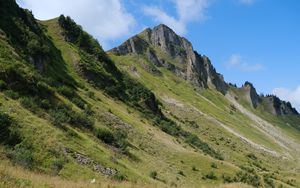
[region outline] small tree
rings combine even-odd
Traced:
[[[150,173],[150,177],[154,179],[158,179],[157,178],[158,173],[155,171],[151,171]]]

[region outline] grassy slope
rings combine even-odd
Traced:
[[[211,116],[217,119],[230,127],[243,134],[247,137],[274,150],[281,151],[272,140],[265,139],[262,133],[255,129],[251,129],[250,124],[254,122],[252,122],[242,114],[240,112],[236,112],[233,116],[230,113],[230,103],[219,93],[213,90],[207,90],[196,92],[190,85],[174,75],[168,71],[161,69],[163,73],[162,77],[158,76],[154,76],[148,73],[141,67],[137,64],[147,63],[138,61],[142,61],[142,59],[136,59],[136,57],[114,57],[116,61],[121,65],[125,66],[129,69],[133,61],[134,62],[137,62],[132,65],[137,67],[139,76],[135,78],[139,78],[145,85],[155,91],[158,96],[163,98],[165,96],[182,102],[182,103],[190,105]]]
[[[146,187],[143,183],[151,184],[155,187],[176,185],[180,187],[197,187],[201,185],[222,184],[221,174],[233,175],[240,170],[238,166],[253,166],[262,174],[267,172],[256,167],[245,155],[253,152],[261,160],[260,164],[272,172],[283,169],[277,159],[264,154],[250,147],[231,134],[215,124],[215,122],[204,115],[199,114],[198,110],[202,111],[224,123],[248,138],[279,152],[281,152],[281,148],[276,146],[271,140],[263,139],[263,135],[259,132],[250,128],[251,121],[239,112],[230,115],[229,102],[220,94],[212,90],[196,92],[191,86],[162,68],[163,77],[156,77],[148,73],[139,65],[144,62],[143,58],[127,57],[112,57],[118,62],[120,67],[130,73],[130,66],[137,66],[137,72],[131,72],[133,77],[138,79],[155,93],[163,103],[165,114],[183,126],[185,130],[193,131],[212,146],[220,151],[225,157],[225,161],[218,161],[195,150],[183,142],[162,132],[159,128],[155,127],[138,112],[119,101],[114,100],[104,94],[100,91],[95,89],[79,77],[74,70],[79,59],[77,48],[63,41],[56,20],[51,20],[43,23],[48,27],[48,35],[53,39],[55,46],[62,52],[66,72],[86,89],[77,89],[77,94],[90,104],[95,112],[96,127],[105,127],[109,126],[102,118],[102,114],[110,112],[132,127],[128,129],[130,145],[132,145],[129,150],[133,157],[125,156],[113,150],[108,146],[96,139],[90,131],[75,128],[68,126],[66,130],[55,127],[48,121],[30,112],[22,107],[17,100],[9,99],[0,92],[0,110],[6,112],[20,123],[22,136],[26,138],[33,145],[35,158],[40,168],[33,172],[15,166],[8,161],[4,153],[5,148],[1,147],[0,157],[1,161],[0,165],[1,187],[63,187],[99,187],[108,187],[112,185],[118,187]],[[126,175],[130,182],[116,182],[105,176],[96,173],[86,166],[80,165],[71,157],[66,157],[67,162],[59,173],[59,177],[43,175],[43,173],[52,174],[51,165],[56,158],[50,153],[56,151],[61,152],[64,147],[70,148],[95,160],[106,166],[115,168],[122,174]],[[277,174],[278,178],[283,185],[294,174]],[[201,178],[213,170],[219,179],[215,181]],[[158,180],[154,180],[149,177],[151,171],[158,171]],[[57,93],[55,95],[67,103],[71,102]],[[93,178],[97,179],[95,186],[89,183]],[[94,92],[94,97],[89,97],[88,92]],[[199,127],[194,127],[190,121],[194,121]],[[242,187],[246,185],[234,185],[228,187]],[[216,164],[217,168],[211,167],[212,162]],[[271,161],[279,166],[271,165]],[[184,176],[177,173],[183,171]]]
[[[270,113],[269,113],[268,106],[264,100],[258,105],[257,109],[254,109],[244,97],[245,96],[243,92],[243,91],[240,90],[235,88],[231,88],[230,90],[234,95],[238,97],[238,99],[239,103],[243,105],[246,109],[250,111],[256,115],[269,122],[285,134],[292,138],[293,139],[297,142],[300,143],[300,134],[299,129],[300,131],[300,125],[299,120],[300,122],[300,116],[286,115],[288,116],[275,116]]]
[[[88,156],[104,165],[118,169],[119,172],[127,176],[130,181],[138,183],[137,188],[140,183],[150,183],[154,185],[164,185],[164,180],[167,185],[176,184],[182,187],[194,187],[200,184],[205,185],[213,183],[221,183],[222,179],[213,182],[209,180],[202,180],[202,176],[213,170],[219,178],[222,173],[232,174],[239,169],[225,162],[223,164],[208,157],[183,144],[179,144],[174,138],[162,132],[157,128],[152,126],[147,120],[142,118],[140,113],[119,102],[112,99],[90,86],[74,73],[74,63],[78,61],[77,49],[73,46],[62,41],[59,29],[55,20],[44,23],[48,26],[49,34],[52,38],[56,47],[61,50],[63,58],[67,64],[65,64],[66,69],[71,76],[80,84],[85,86],[86,90],[78,89],[77,94],[89,103],[93,105],[93,110],[96,111],[96,127],[102,127],[106,126],[99,117],[104,113],[110,111],[132,127],[129,131],[129,140],[132,145],[130,151],[136,158],[132,159],[113,151],[107,146],[96,139],[90,132],[67,126],[68,131],[55,127],[49,122],[24,109],[17,101],[7,98],[1,92],[1,110],[6,112],[20,123],[22,136],[26,138],[32,145],[34,149],[34,158],[37,159],[42,172],[51,173],[52,156],[46,151],[57,151],[61,152],[64,147],[66,147]],[[63,167],[59,174],[64,180],[54,178],[60,184],[65,184],[72,187],[72,183],[66,180],[75,180],[84,184],[95,178],[97,183],[105,181],[104,185],[109,184],[110,178],[97,174],[90,169],[77,163],[74,159],[67,157],[68,162]],[[12,168],[10,162],[3,162],[1,171],[5,168],[3,173],[5,177],[11,177],[7,183],[3,182],[4,186],[18,186],[19,181],[29,181],[28,185],[38,187],[42,184],[53,186],[50,180],[46,182],[47,176],[40,175],[33,173],[26,177],[26,170],[16,168]],[[159,180],[155,181],[149,177],[150,171],[157,171]],[[210,165],[213,160],[221,168],[214,170]],[[87,97],[87,90],[95,93],[94,99]],[[56,93],[56,95],[69,104],[68,100]],[[201,171],[192,171],[193,165]],[[177,174],[180,170],[184,172],[185,176]],[[117,162],[113,162],[112,158],[116,158]],[[4,153],[0,156],[5,159]],[[5,148],[0,148],[3,152]],[[41,177],[41,181],[36,180]]]
[[[163,133],[158,129],[149,124],[146,119],[142,120],[140,114],[132,109],[129,110],[135,113],[128,114],[128,108],[123,105],[121,109],[122,104],[106,98],[100,98],[100,100],[104,102],[98,106],[102,108],[105,106],[124,121],[134,127],[134,129],[130,131],[130,142],[139,149],[132,150],[132,153],[140,160],[137,164],[135,161],[127,161],[129,168],[148,179],[149,173],[154,170],[158,172],[159,176],[162,180],[168,180],[168,184],[173,179],[174,183],[185,185],[195,185],[199,184],[195,180],[201,181],[202,175],[192,171],[192,166],[196,166],[200,169],[205,169],[204,173],[210,171],[210,163],[215,160],[193,151],[191,148],[184,148],[180,145],[170,136]],[[62,50],[64,58],[70,65],[77,62],[70,59],[70,58],[74,52],[68,51],[74,47],[69,46],[60,39],[61,36],[57,35],[58,31],[54,20],[47,23],[50,37],[52,36],[58,48]],[[181,170],[185,171],[186,177],[180,179],[182,180],[176,180],[177,174]],[[233,172],[237,170],[235,167],[231,167],[231,165],[225,165],[227,170],[230,174],[231,168]],[[191,159],[188,164],[181,164],[180,159]],[[224,170],[216,170],[216,172],[219,176],[226,171]],[[152,135],[151,138],[149,141],[149,135]],[[165,150],[164,148],[169,148],[169,150]],[[92,104],[97,105],[97,102]],[[203,182],[204,184],[210,182]]]
[[[153,91],[164,102],[165,110],[172,117],[176,120],[182,121],[186,129],[193,131],[223,153],[225,157],[225,160],[228,160],[234,164],[240,166],[248,162],[245,158],[246,153],[255,153],[266,167],[270,171],[275,171],[288,164],[279,162],[280,160],[267,155],[262,154],[249,146],[236,137],[232,135],[222,128],[218,126],[206,116],[191,110],[195,108],[217,119],[240,134],[260,145],[280,153],[284,153],[285,150],[268,138],[261,132],[257,129],[253,128],[254,123],[243,114],[238,111],[233,112],[233,114],[230,114],[230,103],[220,94],[212,90],[196,91],[187,83],[163,68],[159,68],[163,76],[155,76],[149,73],[143,68],[143,64],[147,64],[143,57],[139,57],[134,55],[124,56],[123,57],[111,55],[115,62],[123,69],[131,73],[132,76],[138,79]],[[199,125],[199,129],[192,126],[186,126],[188,121],[194,121]],[[295,160],[286,166],[287,172],[291,165],[295,165]],[[280,177],[284,179],[284,174],[280,175]],[[228,145],[226,139],[230,140]],[[273,115],[273,120],[276,119]]]

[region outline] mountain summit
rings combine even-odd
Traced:
[[[164,67],[171,71],[178,76],[190,82],[193,86],[204,89],[210,88],[215,89],[224,95],[228,92],[229,84],[224,81],[223,75],[218,73],[207,56],[201,55],[193,49],[192,43],[185,38],[178,35],[170,28],[164,24],[160,24],[152,29],[148,28],[142,32],[132,37],[119,46],[110,50],[109,52],[118,56],[131,55],[142,55],[153,65],[157,67]],[[268,107],[264,109],[276,115],[298,114],[295,108],[293,108],[289,102],[282,101],[275,96],[267,95],[269,96],[259,96],[253,84],[249,82],[247,82],[240,88],[232,88],[240,91],[253,108],[257,108],[258,105],[264,101]]]
[[[202,56],[194,50],[192,44],[186,39],[177,35],[174,31],[164,24],[160,24],[152,29],[148,28],[141,33],[129,39],[120,46],[109,51],[115,54],[119,55],[136,54],[145,55],[153,65],[165,67],[173,72],[177,75],[187,80],[195,86],[202,88],[212,87],[224,94],[226,94],[227,86],[222,75],[216,72],[208,57]],[[162,51],[165,54],[161,54]]]

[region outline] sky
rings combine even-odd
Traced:
[[[61,14],[69,15],[87,31],[100,41],[103,48],[107,50],[118,45],[131,36],[138,33],[144,29],[163,23],[172,28],[175,32],[191,41],[196,51],[201,54],[208,56],[218,72],[224,75],[226,81],[240,86],[246,81],[253,83],[259,93],[274,94],[284,100],[290,101],[300,112],[300,10],[300,0],[294,0],[177,0],[50,0],[16,0],[20,6],[31,10],[37,19],[45,20],[57,17]]]

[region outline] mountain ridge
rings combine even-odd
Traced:
[[[201,55],[193,49],[192,43],[187,39],[176,34],[171,28],[164,24],[160,24],[151,29],[147,28],[140,33],[126,40],[123,44],[107,51],[116,55],[139,54],[146,55],[149,61],[154,65],[160,67],[166,67],[177,75],[189,81],[193,85],[197,87],[204,88],[212,87],[216,89],[224,95],[228,92],[229,83],[226,83],[223,75],[217,72],[210,60],[207,56]],[[244,85],[240,89],[248,90],[250,102],[255,109],[261,100],[268,100],[272,102],[274,108],[272,111],[273,114],[278,115],[293,114],[297,115],[299,114],[296,109],[292,107],[290,103],[278,99],[278,97],[268,95],[268,97],[258,95],[255,88],[252,83],[246,81]],[[158,55],[153,48],[157,48],[158,47],[165,53],[170,56],[170,58],[178,61],[179,65],[184,65],[184,68],[169,63],[165,58]]]
[[[300,171],[300,137],[299,116],[287,111],[281,101],[278,106],[279,112],[274,107],[274,96],[258,97],[253,85],[247,82],[241,89],[227,83],[227,93],[224,94],[216,89],[219,76],[208,58],[195,52],[189,42],[179,37],[164,26],[156,29],[156,34],[149,30],[132,39],[123,49],[137,52],[118,55],[111,52],[105,53],[100,44],[70,17],[62,15],[57,18],[45,21],[37,21],[30,11],[19,8],[15,0],[7,1],[0,1],[0,90],[0,187],[76,187],[209,187],[214,186],[221,187],[299,187]]]
[[[210,61],[206,56],[202,56],[194,51],[192,44],[186,39],[179,36],[171,29],[167,25],[161,24],[152,29],[152,30],[148,28],[141,33],[128,40],[120,46],[109,51],[116,54],[124,55],[130,53],[147,53],[148,59],[154,64],[161,66],[167,67],[178,75],[191,82],[192,84],[201,88],[206,88],[210,85],[214,86],[218,90],[225,95],[227,87],[222,76],[216,72]],[[150,45],[152,45],[159,48],[173,59],[176,59],[180,65],[186,66],[182,69],[177,66],[170,65],[165,59],[159,59],[152,49],[147,50],[146,48]],[[141,46],[140,48],[135,46]]]

